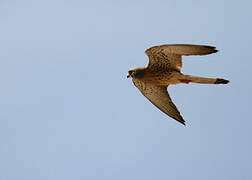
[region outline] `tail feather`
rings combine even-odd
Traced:
[[[193,76],[187,75],[183,75],[183,77],[184,78],[180,79],[182,83],[187,83],[191,82],[194,83],[209,84],[225,84],[229,83],[229,80],[218,78],[208,78]]]

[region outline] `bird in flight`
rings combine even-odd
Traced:
[[[226,84],[230,82],[226,79],[218,78],[209,78],[193,76],[189,75],[185,75],[181,73],[182,63],[182,56],[197,55],[205,55],[215,53],[219,51],[215,47],[211,46],[202,45],[180,44],[170,44],[168,45],[155,46],[150,48],[145,51],[149,58],[149,64],[144,67],[137,67],[129,70],[128,73],[127,78],[131,77],[134,84],[149,101],[166,114],[184,125],[185,125],[185,121],[181,115],[179,111],[175,105],[172,101],[167,90],[168,86],[173,84],[184,83],[188,84],[189,83],[216,84]]]

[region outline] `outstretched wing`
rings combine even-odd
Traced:
[[[185,125],[185,121],[178,110],[175,105],[172,101],[168,93],[167,88],[168,87],[161,86],[157,86],[150,84],[148,84],[144,83],[137,79],[134,79],[132,80],[134,84],[149,101],[166,114],[171,117],[178,121],[184,125]]]
[[[170,44],[172,45],[167,45],[155,46],[148,49],[144,52],[149,56],[149,67],[154,66],[159,66],[168,68],[172,68],[180,71],[182,67],[182,55],[205,55],[217,52],[216,48],[212,46],[199,45],[181,44]]]

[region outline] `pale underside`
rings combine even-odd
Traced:
[[[167,88],[166,86],[158,86],[151,84],[147,83],[143,83],[143,82],[137,79],[133,79],[133,82],[136,87],[141,91],[143,95],[153,103],[158,108],[169,116],[175,119],[180,122],[180,123],[185,124],[185,122],[183,118],[173,102],[172,101],[168,93]]]
[[[208,46],[195,45],[177,44],[172,45],[167,45],[155,46],[148,49],[144,52],[149,56],[149,63],[146,69],[146,77],[142,79],[133,78],[133,82],[135,86],[139,89],[144,96],[148,99],[157,107],[166,114],[176,120],[185,125],[185,121],[176,107],[172,101],[168,93],[167,88],[169,84],[174,84],[179,83],[177,80],[180,74],[180,71],[182,67],[182,55],[204,55],[214,53],[218,51],[214,48],[216,47]]]

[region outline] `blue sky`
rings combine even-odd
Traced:
[[[252,87],[250,81],[252,29],[251,22],[251,1],[221,1],[217,0],[207,1],[120,1],[110,0],[76,1],[56,1],[2,0],[0,4],[0,84],[0,160],[0,180],[11,180],[22,179],[27,180],[84,179],[93,180],[108,179],[112,180],[157,179],[239,179],[248,180],[252,178],[251,171],[251,134],[252,119],[250,114],[251,108],[250,104]],[[128,69],[138,66],[145,66],[149,61],[144,52],[146,48],[156,45],[168,43],[184,43],[214,45],[219,49],[219,53],[206,56],[192,56],[184,58],[183,74],[226,78],[232,82],[227,85],[218,85],[182,84],[169,87],[170,94],[187,123],[185,127],[168,117],[148,102],[126,77]]]

